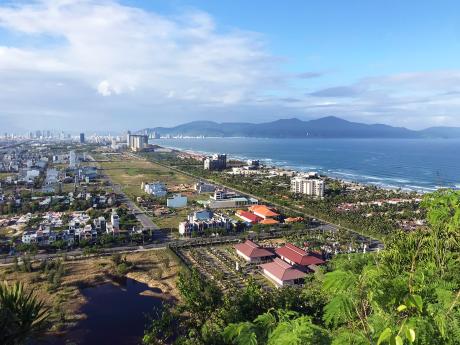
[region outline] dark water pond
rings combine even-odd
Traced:
[[[140,344],[146,324],[148,323],[149,317],[154,315],[154,311],[162,309],[162,302],[161,298],[140,294],[146,291],[161,293],[161,289],[155,289],[149,288],[146,284],[127,278],[122,280],[120,286],[110,283],[83,289],[82,294],[87,298],[88,302],[80,310],[87,315],[86,319],[81,321],[64,336],[46,343],[55,345],[62,344],[94,345],[111,344],[124,344],[128,345]]]

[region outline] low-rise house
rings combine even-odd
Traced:
[[[249,210],[257,216],[263,219],[275,218],[279,216],[279,214],[275,212],[271,209],[265,205],[255,205],[250,207],[249,206]]]
[[[162,197],[166,196],[167,192],[167,190],[165,184],[160,182],[154,182],[150,183],[147,183],[142,186],[144,191],[148,194],[158,197]]]
[[[293,267],[289,264],[278,258],[275,258],[274,261],[260,265],[263,274],[270,280],[278,287],[297,285],[302,283],[306,273],[299,270]]]
[[[81,228],[75,229],[75,236],[78,236],[79,240],[85,239],[84,240],[92,241],[97,239],[98,235],[96,230],[92,228],[92,226],[88,224],[89,225],[85,225],[84,228]]]
[[[262,218],[250,212],[242,210],[238,210],[235,214],[237,217],[248,223],[253,224],[259,223],[262,219]]]
[[[98,177],[97,167],[87,166],[83,166],[85,167],[81,167],[78,171],[78,176],[81,181],[85,181],[87,182],[92,181]]]
[[[233,225],[230,219],[223,215],[215,213],[207,210],[204,210],[199,212],[195,212],[187,217],[187,220],[179,224],[179,234],[183,236],[190,236],[194,231],[198,234],[202,233],[206,229],[213,229],[222,228],[227,230],[231,229]]]
[[[168,197],[167,200],[167,207],[174,208],[181,208],[187,206],[187,197],[183,196],[180,194],[176,194],[171,197]]]
[[[250,240],[246,240],[245,242],[234,245],[237,254],[245,260],[250,263],[258,263],[266,261],[270,259],[274,256],[274,253],[266,249],[262,248]]]
[[[208,207],[213,209],[218,208],[232,208],[248,206],[254,205],[258,204],[258,200],[253,198],[239,195],[237,193],[224,190],[215,191],[214,195],[210,197],[210,199],[207,204]]]
[[[276,254],[283,260],[292,265],[297,265],[305,267],[312,265],[318,265],[323,264],[326,262],[315,255],[310,254],[298,247],[288,242],[286,245],[275,250]]]
[[[22,235],[22,243],[27,244],[36,243],[36,240],[37,236],[36,231],[24,231]]]
[[[97,232],[104,232],[106,231],[106,227],[107,225],[106,221],[104,217],[101,216],[96,219],[93,220],[93,225]]]
[[[40,246],[45,246],[50,245],[57,240],[58,236],[55,232],[51,231],[49,227],[41,228],[37,230],[24,231],[21,239],[23,244],[36,244]]]
[[[259,223],[259,224],[266,225],[274,225],[279,224],[279,221],[274,219],[268,218],[264,219],[262,219]]]
[[[196,190],[198,194],[205,193],[211,193],[215,192],[216,188],[214,185],[204,182],[199,182],[194,185],[195,192]]]
[[[118,232],[120,229],[120,218],[118,214],[117,214],[115,209],[113,209],[111,215],[111,224],[114,230]]]

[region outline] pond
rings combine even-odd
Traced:
[[[148,292],[161,293],[160,289],[151,288],[146,284],[127,278],[125,278],[119,282],[120,286],[110,283],[83,289],[82,293],[86,298],[88,302],[81,308],[82,313],[86,314],[87,318],[82,320],[63,337],[50,342],[52,344],[73,344],[84,345],[117,344],[136,345],[140,343],[149,317],[154,315],[154,311],[162,308],[162,299],[148,294]],[[141,294],[147,290],[147,294]]]

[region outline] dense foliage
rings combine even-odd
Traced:
[[[186,174],[191,174],[196,177],[206,179],[256,197],[277,206],[287,216],[309,215],[353,230],[357,232],[377,238],[382,238],[400,228],[403,221],[414,221],[423,218],[424,214],[417,202],[410,202],[398,204],[388,204],[376,205],[371,203],[379,200],[397,198],[416,198],[418,194],[392,190],[387,190],[370,185],[361,187],[353,191],[349,190],[337,180],[326,178],[326,185],[325,198],[319,199],[299,194],[290,193],[290,176],[272,176],[268,178],[258,175],[236,175],[213,171],[204,170],[199,161],[192,159],[181,159],[174,153],[149,153],[144,156],[154,161],[177,169]],[[339,210],[339,205],[348,203],[361,205],[346,212]]]
[[[222,294],[213,282],[204,281],[196,271],[181,275],[178,286],[182,296],[181,304],[174,308],[166,308],[146,333],[143,343],[212,344],[377,344],[434,344],[460,344],[460,192],[444,190],[426,196],[422,205],[426,211],[428,227],[409,233],[397,233],[387,239],[384,250],[379,253],[340,255],[335,257],[323,271],[311,276],[302,290],[287,288],[267,292],[251,281],[244,290],[233,290]]]
[[[42,301],[37,300],[32,291],[26,292],[22,283],[15,283],[13,286],[6,283],[0,283],[0,343],[6,345],[17,345],[26,343],[31,337],[44,331],[47,318],[49,314]]]

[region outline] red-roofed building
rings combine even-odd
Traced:
[[[244,221],[253,224],[260,222],[262,219],[263,218],[259,217],[252,213],[246,211],[240,210],[238,210],[235,215]]]
[[[284,246],[276,249],[276,254],[282,259],[288,263],[292,265],[296,264],[301,266],[318,265],[323,264],[326,262],[315,255],[310,255],[305,251],[298,247],[292,244],[288,243]]]
[[[260,265],[264,275],[274,283],[278,287],[290,285],[295,285],[301,283],[303,279],[307,274],[293,267],[279,258],[275,258],[272,262]]]
[[[283,222],[288,223],[292,223],[303,222],[304,220],[304,218],[300,217],[290,217],[283,220],[285,221]]]
[[[279,216],[279,214],[272,211],[271,209],[264,205],[254,205],[250,207],[249,206],[249,211],[250,211],[256,215],[264,219],[270,218],[274,218]]]
[[[272,225],[279,224],[279,221],[275,220],[276,219],[266,218],[268,219],[264,219],[259,222],[260,224],[267,225]]]
[[[256,244],[250,240],[246,240],[245,242],[234,245],[237,254],[247,261],[251,263],[257,263],[265,261],[273,257],[274,253],[266,249],[260,247]]]

